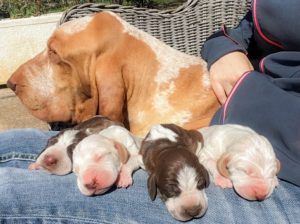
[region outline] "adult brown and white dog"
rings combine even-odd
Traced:
[[[197,154],[201,163],[206,167],[209,172],[213,182],[217,185],[223,188],[229,188],[233,187],[238,194],[242,197],[249,200],[263,200],[270,196],[274,189],[278,184],[278,180],[276,176],[280,168],[280,162],[276,158],[271,143],[263,136],[258,134],[253,130],[245,126],[230,124],[224,125],[217,125],[205,128],[199,129],[203,136],[204,140],[204,147],[197,150]]]
[[[149,173],[148,184],[148,191],[152,200],[154,200],[158,191],[162,200],[165,204],[170,214],[176,219],[184,221],[203,216],[207,210],[208,204],[205,189],[209,184],[209,178],[208,173],[204,167],[199,162],[195,153],[198,147],[201,147],[203,139],[199,132],[192,130],[188,131],[180,127],[173,124],[154,125],[144,140],[143,140],[140,153],[143,157],[143,168]]]
[[[97,133],[106,128],[113,125],[123,126],[121,122],[112,121],[105,117],[101,116],[96,116],[79,124],[72,128],[64,130],[60,132],[56,135],[50,138],[46,146],[37,157],[36,162],[30,164],[29,169],[32,170],[44,170],[51,174],[60,175],[66,175],[72,171],[72,163],[73,151],[76,145],[83,139],[88,136],[92,134]]]
[[[97,114],[101,114],[113,120],[123,122],[135,135],[143,137],[153,124],[164,123],[174,123],[188,129],[194,129],[207,126],[214,112],[220,107],[211,87],[205,62],[201,58],[187,55],[172,48],[155,38],[129,24],[112,12],[101,12],[89,17],[85,17],[64,23],[56,29],[48,41],[46,49],[35,57],[22,65],[13,73],[7,83],[33,115],[42,120],[49,122],[59,121],[79,123]]]
[[[73,171],[77,176],[77,184],[82,194],[89,196],[102,194],[109,190],[114,185],[125,188],[132,184],[132,173],[140,167],[141,157],[139,154],[139,149],[141,140],[133,136],[128,130],[123,127],[117,126],[111,126],[95,134],[91,135],[83,139],[75,148],[73,152]]]

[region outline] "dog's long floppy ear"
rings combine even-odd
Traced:
[[[206,188],[208,187],[210,183],[209,174],[205,167],[201,164],[199,164],[199,171],[198,173],[202,175],[198,177],[199,179],[197,188],[198,187],[200,189]]]
[[[157,193],[157,191],[156,178],[154,173],[152,173],[148,178],[147,182],[148,192],[151,199],[153,201],[155,200]]]
[[[128,161],[129,157],[129,154],[126,148],[121,144],[117,142],[114,142],[114,146],[117,151],[120,158],[120,161],[124,164]]]
[[[201,133],[199,131],[195,130],[189,130],[188,133],[189,137],[190,135],[192,145],[191,149],[194,154],[197,150],[199,142],[200,144],[201,142],[201,148],[203,147],[204,143],[203,137]]]
[[[228,178],[229,176],[228,167],[227,167],[230,160],[231,155],[228,153],[226,153],[221,156],[221,157],[217,162],[217,168],[220,174],[225,177]]]

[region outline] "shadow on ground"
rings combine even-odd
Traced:
[[[1,131],[13,128],[38,128],[44,130],[48,130],[48,128],[47,123],[41,121],[31,115],[22,104],[20,101],[10,89],[0,89],[0,131]]]

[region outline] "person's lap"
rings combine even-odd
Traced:
[[[48,137],[55,133],[38,131],[33,129],[22,129],[4,132],[0,134],[0,215],[1,223],[83,223],[175,223],[174,219],[170,216],[165,207],[158,197],[153,203],[148,196],[147,185],[147,174],[141,169],[134,174],[134,185],[126,189],[114,189],[107,194],[93,197],[87,197],[81,194],[77,188],[75,175],[57,176],[47,174],[41,171],[27,171],[28,164],[32,162],[34,157],[45,145]],[[300,222],[300,216],[298,212],[300,205],[300,188],[286,182],[281,181],[270,198],[262,202],[249,202],[236,195],[232,189],[222,190],[211,183],[207,191],[209,206],[208,210],[203,218],[195,220],[189,223],[295,223]]]
[[[75,175],[57,176],[48,174],[41,171],[27,171],[27,166],[33,161],[34,157],[45,145],[48,137],[55,133],[43,132],[33,129],[10,130],[0,134],[0,218],[5,223],[131,223],[175,223],[174,219],[170,216],[161,200],[157,198],[153,203],[149,198],[147,188],[147,174],[141,169],[134,174],[134,185],[126,189],[114,189],[107,194],[93,197],[87,197],[81,194],[77,188]],[[300,205],[300,188],[282,181],[270,198],[262,202],[249,202],[237,196],[232,189],[223,190],[215,187],[212,182],[207,190],[209,205],[208,211],[203,218],[194,220],[189,223],[300,223],[300,216],[298,212]]]

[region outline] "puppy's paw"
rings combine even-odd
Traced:
[[[232,183],[230,179],[226,178],[225,177],[221,175],[217,175],[214,180],[215,185],[219,186],[224,189],[225,188],[231,188],[233,187]]]
[[[37,170],[41,169],[40,165],[37,163],[32,163],[28,166],[28,170]]]
[[[117,187],[122,188],[126,188],[132,185],[133,181],[131,174],[126,166],[127,165],[123,165],[121,168],[121,169],[118,179],[116,183]]]

